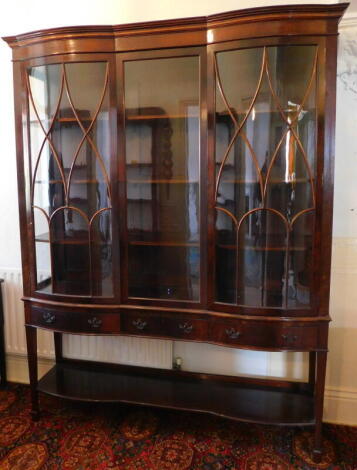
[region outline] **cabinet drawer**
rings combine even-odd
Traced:
[[[127,312],[123,311],[121,319],[121,330],[123,334],[139,335],[148,336],[146,335],[160,336],[164,336],[163,332],[161,327],[160,316],[155,314],[147,313],[141,311],[135,312]]]
[[[162,330],[165,336],[181,339],[194,340],[208,340],[209,336],[209,321],[200,319],[171,316],[162,317]]]
[[[279,331],[279,335],[276,339],[276,344],[283,349],[313,349],[318,348],[318,328],[315,326],[307,326],[303,327],[295,326],[287,326],[289,327],[284,327]]]
[[[246,347],[289,350],[311,350],[317,348],[318,344],[318,332],[316,326],[286,326],[281,323],[277,322],[273,324],[271,323],[248,321],[216,321],[212,323],[211,336],[211,341],[219,343]]]
[[[120,318],[119,313],[105,313],[105,314],[94,312],[89,313],[87,312],[62,311],[32,307],[30,314],[30,320],[29,324],[54,330],[59,331],[79,333],[95,333],[97,334],[120,333]]]
[[[237,321],[218,321],[212,321],[211,332],[211,341],[223,344],[242,345],[247,341],[245,330],[245,326],[243,322]]]

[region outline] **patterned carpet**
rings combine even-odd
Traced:
[[[324,425],[324,456],[320,465],[314,465],[310,457],[311,429],[284,428],[238,423],[204,415],[117,405],[101,405],[73,403],[41,395],[42,419],[34,424],[30,418],[29,390],[27,386],[11,385],[0,391],[0,470],[180,470],[189,469],[212,470],[303,470],[314,469],[343,470],[357,470],[357,428],[328,425]]]

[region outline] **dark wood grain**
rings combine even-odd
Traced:
[[[61,362],[63,358],[63,337],[61,332],[55,331],[54,331],[53,335],[54,339],[55,357],[57,363]]]
[[[211,413],[250,422],[284,424],[316,424],[315,433],[314,457],[317,462],[321,455],[321,429],[329,317],[332,221],[336,62],[338,23],[348,4],[341,3],[334,5],[295,5],[254,8],[201,17],[113,26],[86,26],[55,28],[3,38],[13,48],[15,100],[15,115],[20,224],[26,327],[33,418],[39,418],[38,390],[58,396],[88,401],[115,401]],[[312,182],[316,195],[316,212],[313,230],[310,304],[300,308],[289,307],[287,300],[258,306],[217,301],[216,286],[218,280],[216,244],[215,224],[216,142],[216,122],[229,122],[232,113],[216,114],[216,86],[215,55],[220,52],[244,49],[277,47],[288,45],[312,45],[318,48],[316,116],[317,123],[316,172]],[[109,64],[110,190],[112,197],[112,227],[113,297],[100,297],[100,288],[90,296],[84,282],[84,295],[52,294],[50,279],[37,283],[33,216],[31,204],[31,157],[29,98],[26,88],[28,68],[43,65],[104,61]],[[169,130],[183,122],[182,112],[165,113],[157,106],[142,108],[142,113],[129,109],[126,117],[124,64],[128,61],[189,56],[199,56],[200,66],[200,215],[200,243],[196,240],[129,238],[127,219],[128,212],[126,148],[126,124],[152,126],[155,152],[159,149],[158,129],[166,122]],[[221,377],[189,372],[132,369],[91,363],[69,362],[62,355],[62,333],[120,335],[202,342],[253,350],[309,352],[309,383],[298,384],[283,380]],[[132,246],[157,248],[200,247],[200,272],[199,301],[147,298],[139,288],[137,296],[128,296],[129,250]],[[37,327],[54,331],[57,366],[42,379],[37,387]],[[145,186],[166,185],[168,191],[189,183],[189,177],[173,178],[155,174],[150,180],[141,182]],[[171,279],[184,278],[177,268],[177,257],[166,254]],[[68,129],[77,123],[73,117],[64,115],[59,120]],[[219,246],[227,256],[235,256],[232,242]],[[101,271],[90,261],[93,277],[101,284]],[[38,243],[51,243],[51,236],[38,236]],[[274,252],[282,251],[282,245],[267,245]],[[57,245],[69,245],[69,241],[59,237]],[[155,212],[153,226],[157,225],[160,214]],[[97,184],[84,178],[81,184]],[[248,247],[253,251],[262,248],[252,245]],[[77,239],[78,253],[83,244]],[[57,184],[53,177],[50,188]],[[290,245],[292,251],[301,249]],[[276,279],[268,279],[272,286]]]
[[[313,322],[300,319],[296,321],[272,321],[261,317],[258,322],[251,319],[238,320],[225,316],[221,317],[215,314],[191,314],[187,312],[168,312],[164,309],[122,308],[112,312],[106,312],[86,309],[82,307],[71,308],[45,308],[41,306],[31,306],[26,317],[26,325],[47,329],[57,332],[66,332],[74,334],[128,335],[132,336],[171,339],[203,342],[243,349],[274,351],[327,351],[327,322],[321,320]],[[58,354],[61,359],[60,337],[55,336]]]
[[[28,364],[30,384],[31,406],[31,414],[34,421],[37,421],[39,418],[39,411],[38,394],[36,386],[38,379],[37,349],[37,328],[30,326],[25,326],[28,360]]]
[[[113,200],[112,205],[112,240],[117,241],[120,237],[120,218],[119,187],[121,182],[118,177],[120,170],[118,158],[119,154],[118,147],[119,149],[120,136],[118,141],[118,116],[122,113],[118,113],[117,106],[118,101],[117,92],[117,66],[115,57],[108,55],[109,73],[109,105],[110,127],[110,180],[112,187],[112,196]],[[114,299],[120,299],[120,286],[122,281],[120,267],[120,253],[119,249],[112,249],[113,280]]]
[[[118,314],[112,313],[103,314],[99,315],[91,313],[72,311],[66,311],[50,309],[39,309],[32,306],[30,315],[26,323],[28,325],[60,332],[69,331],[86,334],[105,334],[120,331],[120,318]]]
[[[313,451],[314,461],[320,463],[323,451],[322,444],[322,426],[323,408],[324,396],[325,382],[326,370],[327,352],[316,352],[316,378],[314,398],[315,402],[315,416],[316,420],[315,433],[315,439]]]
[[[215,415],[248,422],[287,425],[314,425],[314,413],[313,398],[307,394],[278,390],[269,390],[256,387],[241,387],[235,383],[206,381],[193,378],[186,378],[158,376],[152,376],[137,372],[133,374],[123,372],[119,373],[104,368],[98,369],[68,363],[56,366],[39,381],[38,390],[55,396],[82,401],[119,402],[142,405],[210,413]]]

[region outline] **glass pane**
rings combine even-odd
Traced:
[[[46,287],[51,284],[51,258],[49,238],[49,229],[48,220],[45,213],[36,208],[34,210],[34,225],[35,239],[36,261],[36,272],[37,284]]]
[[[89,240],[88,221],[76,210],[68,209],[64,208],[56,212],[52,218],[50,226],[50,236],[52,255],[54,261],[52,274],[53,282],[53,293],[68,294],[89,295],[91,291]]]
[[[312,234],[315,204],[314,185],[316,161],[316,66],[317,50],[315,46],[276,46],[220,52],[216,54],[216,230],[216,301],[251,306],[278,307],[297,307],[302,304],[308,306],[310,302],[310,277],[306,253],[312,253],[312,236],[300,236],[298,251],[294,246],[299,228],[298,220],[307,210],[310,215],[302,231]],[[289,286],[296,283],[297,272],[299,268],[304,274],[304,287],[299,290],[299,301],[293,301],[293,290]],[[222,280],[223,273],[231,273],[230,279]]]
[[[111,225],[111,210],[105,210],[96,216],[91,225],[91,252],[93,292],[94,295],[103,296],[111,296],[113,293],[113,287],[111,279],[112,267],[112,248]]]
[[[199,261],[200,257],[199,242],[199,57],[194,57],[171,58],[133,61],[125,64],[126,149],[127,193],[127,219],[129,251],[129,297],[167,298],[185,300],[199,300]]]
[[[98,267],[103,261],[103,249],[98,250],[96,242],[90,243],[88,235],[91,229],[93,235],[100,230],[101,214],[111,207],[111,197],[109,180],[110,158],[109,96],[108,81],[108,66],[106,62],[56,64],[29,68],[28,75],[32,180],[32,204],[50,223],[53,237],[40,233],[35,219],[36,243],[36,257],[40,266],[39,257],[44,257],[43,252],[50,253],[52,260],[49,264],[51,281],[45,286],[39,281],[40,273],[38,272],[38,289],[56,293],[91,295],[112,295],[111,261],[106,263],[105,274],[105,289],[100,281],[104,274]],[[79,230],[71,224],[79,217],[87,236],[73,236]],[[109,238],[111,240],[111,225],[108,226]],[[84,263],[81,269],[80,260],[85,258]],[[60,246],[66,237],[65,247]],[[78,286],[74,278],[78,274]],[[49,244],[45,250],[43,243]],[[91,267],[87,265],[91,258]],[[97,233],[95,239],[101,238]]]
[[[313,261],[313,241],[314,219],[314,214],[311,212],[299,215],[292,228],[290,245],[291,247],[290,253],[289,268],[288,293],[288,305],[291,307],[302,308],[310,304],[310,288],[312,284],[313,272],[312,259]]]
[[[247,216],[240,225],[238,244],[238,262],[237,303],[250,306],[270,306],[279,307],[283,305],[285,280],[287,240],[287,230],[284,221],[275,213],[265,210],[258,210]]]

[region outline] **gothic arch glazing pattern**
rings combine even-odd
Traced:
[[[79,62],[47,65],[29,68],[26,82],[28,94],[30,127],[31,172],[32,176],[31,193],[31,203],[34,213],[38,289],[48,292],[75,295],[112,296],[111,222],[110,215],[112,203],[109,175],[110,159],[108,66],[106,62]]]
[[[312,237],[316,204],[314,182],[316,161],[316,84],[318,51],[316,46],[276,46],[225,51],[216,53],[214,59],[216,82],[216,173],[215,196],[216,224],[216,301],[247,306],[297,308],[310,305],[310,288],[312,280],[309,273],[312,254]]]

